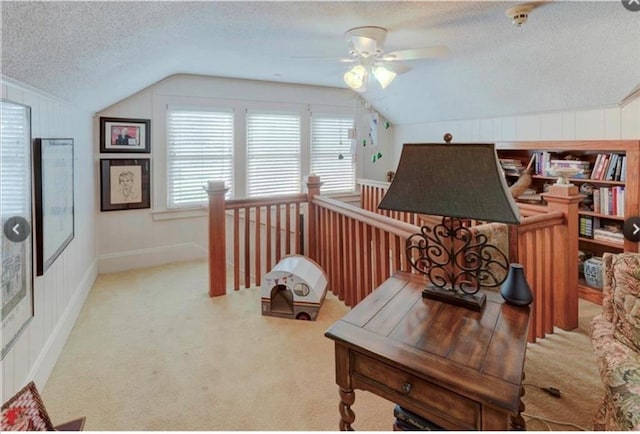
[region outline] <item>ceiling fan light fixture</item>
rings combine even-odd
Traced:
[[[368,71],[361,65],[356,65],[345,73],[343,77],[345,83],[352,89],[356,91],[361,92],[365,91],[367,86],[366,86]]]
[[[391,71],[386,68],[382,66],[376,66],[372,68],[372,73],[383,89],[384,89],[393,81],[397,74],[395,72]]]

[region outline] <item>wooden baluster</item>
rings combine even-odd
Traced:
[[[240,245],[239,231],[240,209],[234,209],[234,222],[233,220],[234,228],[234,290],[239,290],[240,286],[240,257],[239,253]]]
[[[295,204],[295,254],[303,254],[301,247],[301,239],[302,235],[301,226],[301,222],[300,205],[297,201]]]
[[[273,247],[272,242],[272,227],[271,216],[272,212],[271,209],[271,205],[267,205],[265,210],[266,214],[266,239],[265,243],[266,255],[266,268],[269,272],[272,268],[272,251]]]
[[[543,277],[542,291],[544,292],[544,297],[545,301],[544,308],[544,332],[548,334],[553,333],[554,294],[553,287],[553,274],[554,266],[549,255],[543,254],[542,256],[542,260],[545,265],[545,269],[542,273]],[[548,252],[553,251],[554,247],[553,238],[552,239],[553,232],[552,228],[545,228],[543,234],[542,239],[541,252]]]
[[[262,253],[261,246],[261,207],[257,206],[255,209],[255,248],[254,252],[255,258],[254,257],[255,267],[255,285],[259,287],[261,284],[261,257]]]
[[[276,213],[275,217],[276,221],[275,236],[275,262],[278,263],[281,258],[281,245],[282,241],[281,236],[281,204],[276,204]]]
[[[244,271],[245,269],[244,282],[245,288],[249,288],[251,286],[250,281],[250,273],[251,269],[250,264],[251,258],[250,260],[251,247],[250,243],[251,239],[250,234],[250,217],[251,213],[249,207],[245,207],[244,210]]]
[[[287,255],[291,253],[291,205],[286,203],[285,208],[285,254]]]

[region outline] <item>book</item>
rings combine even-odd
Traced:
[[[608,166],[606,174],[604,178],[606,180],[613,180],[613,175],[615,172],[615,168],[620,155],[616,154],[611,154],[611,158]]]
[[[396,424],[403,428],[402,430],[443,430],[443,428],[436,424],[426,419],[425,418],[407,410],[396,404],[394,408],[393,413],[396,418]]]

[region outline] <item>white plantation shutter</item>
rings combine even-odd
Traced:
[[[3,102],[1,103],[0,156],[0,207],[2,223],[7,219],[14,216],[21,216],[25,218],[31,223],[31,175],[30,110],[24,106],[12,103]]]
[[[230,189],[226,196],[231,197],[233,168],[233,111],[219,111],[180,109],[169,109],[168,113],[168,151],[167,168],[168,190],[168,208],[177,208],[205,204],[207,200],[207,195],[203,188],[209,180],[222,180]]]
[[[247,192],[249,197],[294,193],[301,193],[301,123],[300,114],[248,112],[247,118]]]
[[[354,121],[352,117],[329,115],[320,115],[314,114],[311,123],[311,172],[320,176],[323,183],[322,192],[355,191],[355,163],[351,149],[351,139],[349,139],[349,130],[354,127]]]

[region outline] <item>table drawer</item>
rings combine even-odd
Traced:
[[[478,427],[481,412],[479,403],[439,386],[372,358],[356,353],[353,358],[352,373],[364,380],[376,383],[376,387],[388,388],[399,396],[411,400],[421,407],[447,418],[459,421],[470,429]]]

